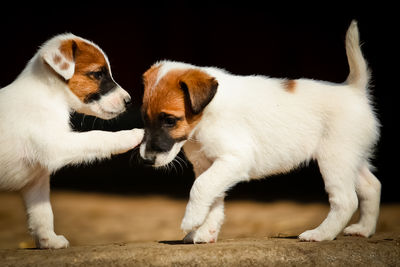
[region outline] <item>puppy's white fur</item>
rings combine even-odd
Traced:
[[[49,177],[51,173],[68,164],[75,164],[93,161],[97,159],[108,158],[112,155],[128,151],[133,148],[141,141],[143,134],[142,130],[137,129],[115,132],[93,131],[80,133],[72,131],[69,121],[72,110],[109,119],[125,111],[125,101],[130,99],[129,94],[118,86],[111,92],[105,95],[98,101],[90,103],[84,103],[73,94],[65,81],[71,78],[74,73],[74,62],[67,59],[60,53],[59,48],[61,42],[69,39],[78,39],[95,47],[103,53],[95,44],[71,34],[63,34],[55,37],[44,44],[13,83],[0,90],[0,189],[21,191],[25,202],[28,219],[28,227],[35,239],[37,246],[41,248],[62,248],[67,247],[69,243],[63,236],[55,234],[53,228],[53,215],[49,199]],[[68,69],[51,66],[52,59],[56,54],[70,65]]]
[[[191,242],[216,242],[224,216],[223,201],[225,192],[237,183],[289,171],[310,160],[317,160],[329,198],[331,209],[326,219],[317,228],[302,233],[299,238],[306,241],[332,240],[342,231],[359,205],[361,213],[359,222],[344,229],[345,234],[367,236],[374,234],[379,211],[380,191],[380,183],[370,171],[369,159],[379,136],[379,124],[374,114],[368,91],[369,71],[360,49],[357,24],[354,20],[347,31],[346,48],[350,69],[350,73],[346,82],[341,84],[305,79],[295,80],[295,87],[293,92],[284,89],[285,80],[259,76],[236,76],[218,68],[193,66],[188,64],[165,61],[159,63],[160,68],[158,80],[171,70],[182,69],[198,69],[215,78],[219,85],[214,97],[204,110],[200,121],[191,132],[183,147],[186,155],[193,165],[196,179],[190,192],[190,197],[181,226],[184,231],[189,233],[184,240]],[[164,158],[172,159],[177,153],[177,149],[172,149],[173,156],[160,155]],[[142,143],[141,151],[144,156],[146,143]]]

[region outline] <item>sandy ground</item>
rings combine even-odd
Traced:
[[[53,208],[55,216],[55,226],[57,234],[63,234],[70,242],[72,247],[62,252],[51,252],[65,254],[67,250],[84,253],[91,251],[103,256],[100,251],[112,251],[116,250],[121,253],[121,247],[132,246],[138,248],[140,252],[145,248],[157,250],[171,248],[170,241],[181,240],[184,236],[179,227],[185,209],[186,201],[157,196],[136,197],[86,193],[53,191],[51,195]],[[314,203],[305,204],[281,201],[272,203],[262,202],[231,200],[226,203],[226,219],[221,232],[219,241],[212,249],[219,245],[221,250],[237,251],[238,247],[232,250],[232,244],[236,242],[239,247],[248,247],[247,243],[260,249],[271,244],[276,248],[281,242],[294,247],[303,246],[314,249],[304,243],[290,237],[296,236],[305,230],[313,228],[323,221],[328,211],[328,204]],[[19,258],[24,253],[32,254],[40,260],[40,255],[46,255],[36,250],[28,250],[20,248],[30,248],[34,245],[26,227],[26,218],[22,201],[19,195],[15,193],[0,193],[0,254],[9,259]],[[326,242],[335,245],[362,242],[366,248],[373,240],[377,240],[390,251],[398,253],[400,262],[400,204],[386,204],[382,206],[375,239],[369,239],[341,236],[335,241]],[[188,246],[178,244],[184,252]],[[199,248],[199,245],[190,245],[194,248]],[[357,213],[352,220],[356,221]],[[387,255],[388,259],[394,255]],[[25,261],[20,259],[21,264]]]

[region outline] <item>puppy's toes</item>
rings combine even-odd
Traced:
[[[199,228],[200,229],[191,232],[186,235],[183,240],[184,243],[191,243],[195,244],[208,243],[215,243],[217,240],[218,234],[216,230],[211,230]]]
[[[55,233],[52,233],[39,237],[36,238],[36,244],[38,248],[43,249],[58,249],[65,248],[69,247],[69,243],[67,239],[62,235],[56,235]]]
[[[332,240],[336,237],[332,237],[328,235],[317,229],[312,229],[314,230],[309,230],[304,232],[300,235],[299,236],[300,241],[317,242],[327,240]]]
[[[196,231],[192,231],[188,233],[183,239],[183,243],[188,244],[193,244],[194,242],[194,236]]]
[[[189,201],[188,205],[187,206],[185,214],[181,224],[181,229],[186,233],[190,233],[188,232],[193,231],[200,227],[204,222],[209,212],[209,207],[205,206],[193,205],[192,201]]]
[[[195,225],[192,220],[189,219],[185,216],[183,220],[182,219],[181,228],[185,233],[189,233],[193,230],[194,231],[196,226]]]
[[[134,147],[135,147],[141,143],[144,136],[144,129],[132,129],[134,143]]]
[[[345,235],[358,236],[365,237],[369,237],[373,235],[375,231],[369,227],[364,226],[360,224],[352,224],[344,229],[344,233]]]
[[[181,229],[186,233],[188,233],[195,230],[204,222],[204,217],[206,216],[201,216],[198,214],[193,215],[195,216],[190,216],[186,214],[183,219],[181,225]]]

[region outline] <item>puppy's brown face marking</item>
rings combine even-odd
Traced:
[[[60,46],[59,49],[65,59],[58,55],[55,55],[52,60],[55,65],[58,65],[60,70],[66,70],[70,68],[71,64],[75,64],[74,69],[74,74],[70,79],[66,81],[70,89],[82,102],[87,103],[100,99],[102,95],[106,94],[113,89],[117,87],[111,76],[107,62],[103,53],[97,48],[91,44],[77,38],[63,41]]]
[[[215,91],[217,85],[216,81],[207,74],[199,70],[193,69],[179,69],[171,70],[158,80],[158,76],[161,66],[156,64],[146,72],[143,77],[145,87],[142,110],[145,126],[145,142],[148,150],[159,152],[165,152],[170,150],[174,143],[187,139],[190,133],[200,120],[202,116],[202,112],[198,110],[194,111],[193,106],[197,99],[202,97],[197,94],[206,94],[207,89],[203,89],[202,87],[212,86],[209,83],[215,84]],[[210,98],[201,109],[203,109],[211,100],[216,92],[212,92],[209,97]],[[189,92],[189,88],[196,90],[200,92]],[[204,90],[204,93],[199,91]]]
[[[73,77],[67,82],[72,92],[83,102],[87,103],[96,100],[117,86],[111,77],[107,62],[102,52],[90,44],[79,40],[74,40],[76,45],[75,52],[73,48],[68,50],[74,52],[68,56],[72,55],[75,61],[75,71]]]
[[[185,140],[194,125],[189,124],[192,118],[191,114],[186,111],[185,106],[185,98],[184,93],[179,86],[179,77],[183,74],[183,70],[174,70],[167,73],[156,85],[159,69],[157,66],[152,68],[144,74],[144,79],[145,89],[143,101],[143,114],[146,131],[145,139],[147,144],[147,149],[152,151],[161,152],[169,151],[177,140]]]
[[[295,80],[284,80],[283,83],[283,88],[288,92],[293,93],[295,92],[296,82]]]

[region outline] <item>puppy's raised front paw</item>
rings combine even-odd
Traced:
[[[132,136],[133,148],[140,144],[144,136],[144,129],[134,129],[130,130],[132,132]]]
[[[118,141],[118,147],[116,151],[112,154],[119,154],[124,153],[134,148],[140,144],[144,136],[144,130],[142,129],[132,129],[130,130],[123,130],[115,133],[119,135],[116,137]]]

